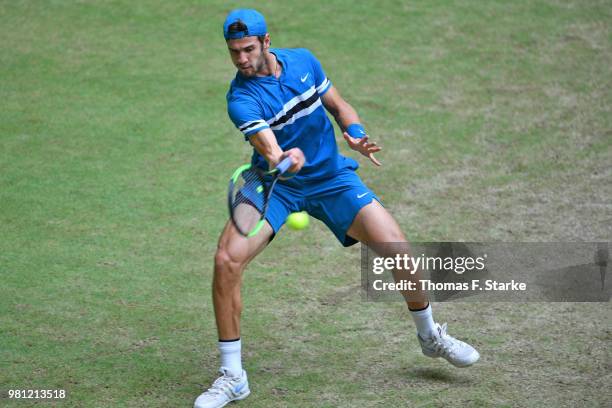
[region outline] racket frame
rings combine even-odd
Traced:
[[[290,158],[285,158],[277,167],[270,171],[266,172],[256,167],[253,167],[252,164],[244,164],[235,170],[230,180],[228,191],[228,207],[231,221],[238,232],[243,236],[248,238],[257,234],[261,229],[265,222],[265,216],[268,206],[270,197],[273,189],[280,175],[284,173],[291,164]],[[234,217],[233,204],[233,196],[234,188],[241,174],[246,171],[255,171],[262,178],[265,197],[260,219],[252,230],[246,233],[240,229],[237,222]],[[265,182],[265,176],[269,175],[272,176],[272,180],[269,184]]]

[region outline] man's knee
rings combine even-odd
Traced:
[[[227,249],[221,247],[217,249],[214,260],[215,260],[214,276],[216,282],[223,285],[228,284],[235,284],[239,282],[241,277],[241,273],[244,266],[244,261],[230,253]]]
[[[392,228],[388,233],[387,237],[388,241],[386,242],[401,243],[405,243],[406,241],[405,235],[403,233],[397,226],[396,228]]]

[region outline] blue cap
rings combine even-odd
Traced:
[[[267,26],[263,15],[257,11],[252,9],[238,9],[230,12],[226,18],[224,25],[224,36],[226,40],[242,38],[248,36],[264,36],[267,32]],[[229,33],[228,29],[230,25],[239,21],[243,23],[248,28],[244,31]]]

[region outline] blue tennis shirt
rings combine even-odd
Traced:
[[[358,169],[357,161],[339,154],[335,138],[333,126],[326,113],[320,98],[331,88],[331,83],[324,73],[320,63],[308,49],[270,49],[282,66],[282,74],[278,79],[273,75],[262,77],[245,77],[239,71],[231,84],[227,96],[228,113],[231,120],[248,141],[250,137],[265,128],[269,128],[273,131],[282,150],[298,147],[304,152],[306,163],[293,180],[297,182],[321,179],[331,177],[343,168]],[[265,170],[269,169],[267,161],[254,149],[252,164]]]

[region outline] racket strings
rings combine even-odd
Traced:
[[[234,186],[231,205],[232,217],[237,228],[245,235],[255,228],[257,224],[261,219],[264,211],[266,195],[266,191],[263,178],[258,172],[251,170],[247,170],[241,174]]]

